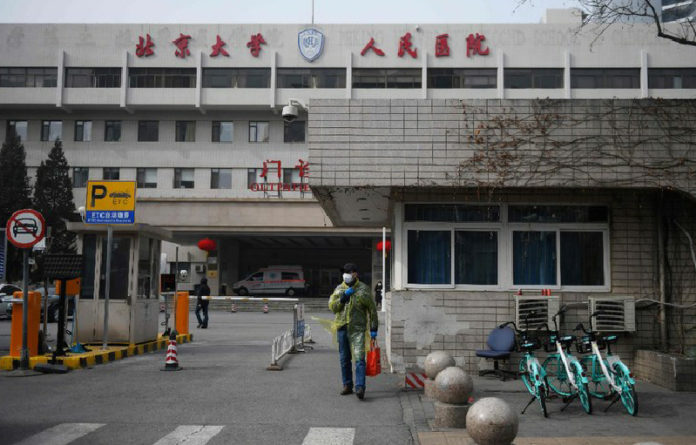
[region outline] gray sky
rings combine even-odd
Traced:
[[[78,0],[0,0],[0,22],[7,23],[19,22],[27,23],[311,23],[311,0]],[[574,0],[529,0],[519,7],[519,0],[315,0],[315,23],[538,23],[543,15],[546,8],[562,8],[577,5]]]

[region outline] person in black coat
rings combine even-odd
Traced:
[[[207,328],[209,319],[208,314],[208,310],[209,300],[201,298],[204,296],[210,296],[210,289],[207,283],[207,279],[202,277],[197,293],[197,303],[196,307],[195,314],[198,320],[198,328]],[[201,309],[203,312],[203,320],[200,315]]]

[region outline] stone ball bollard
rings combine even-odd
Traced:
[[[425,359],[424,366],[425,373],[427,377],[424,383],[424,396],[429,399],[435,399],[435,392],[434,381],[439,372],[448,367],[456,365],[454,358],[446,352],[442,351],[434,351],[427,355]]]
[[[435,417],[434,421],[434,425],[439,427],[460,428],[465,428],[467,413],[469,406],[467,403],[473,390],[473,379],[462,369],[455,366],[451,366],[441,371],[437,376],[434,383],[434,392],[437,400],[434,404]]]
[[[518,431],[519,421],[518,416],[505,401],[498,398],[491,397],[481,399],[471,406],[466,417],[466,425],[467,431],[471,438],[479,445],[508,445],[512,443],[516,436]]]

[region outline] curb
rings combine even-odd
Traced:
[[[70,353],[62,357],[56,357],[56,364],[60,364],[65,366],[69,369],[78,369],[91,367],[95,365],[107,363],[133,356],[156,351],[167,348],[168,338],[160,336],[157,340],[136,345],[120,346],[109,346],[108,350],[104,351],[99,349],[100,345],[88,345],[96,349],[88,352],[76,354]],[[10,371],[20,368],[20,358],[15,356],[4,356],[0,358],[0,370]],[[38,364],[43,364],[48,363],[52,356],[48,355],[30,357],[30,362],[29,366],[31,370]],[[192,342],[193,338],[193,334],[181,334],[177,336],[177,343],[181,344]]]

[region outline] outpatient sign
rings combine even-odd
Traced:
[[[87,188],[86,211],[86,217],[85,222],[89,224],[135,224],[135,203],[136,185],[135,181],[88,181]]]

